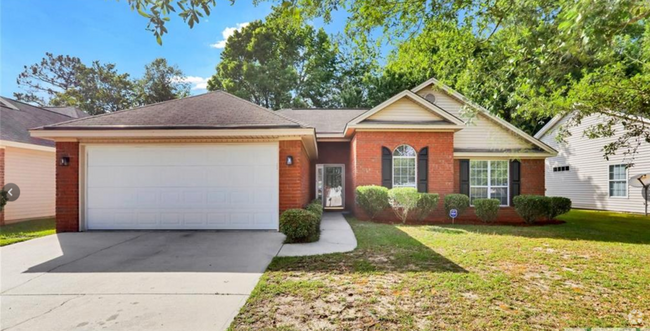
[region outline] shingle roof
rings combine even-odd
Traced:
[[[78,118],[89,117],[90,115],[80,109],[77,108],[72,106],[59,106],[57,107],[42,107],[45,109],[61,114],[74,118]]]
[[[316,129],[316,133],[342,133],[346,126],[346,124],[363,113],[369,110],[367,109],[317,109],[285,109],[278,111],[283,115],[304,123]]]
[[[34,128],[42,126],[71,120],[73,118],[41,108],[7,98],[1,98],[3,102],[0,102],[0,139],[9,141],[47,146],[54,146],[54,142],[52,141],[31,137],[28,130]]]
[[[153,104],[131,109],[74,120],[44,127],[45,130],[62,129],[215,129],[250,128],[294,128],[307,127],[296,121],[288,118],[270,110],[222,91],[216,91],[204,94]]]

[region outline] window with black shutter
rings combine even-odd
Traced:
[[[418,172],[417,170],[418,176],[418,192],[428,192],[428,147],[423,147],[418,154]]]

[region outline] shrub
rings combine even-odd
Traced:
[[[388,190],[386,187],[370,185],[371,186],[358,186],[356,189],[356,202],[365,212],[372,220],[383,211],[389,207],[390,207],[388,200]]]
[[[2,212],[8,200],[6,199],[8,198],[7,195],[8,194],[7,191],[1,190],[0,191],[0,212]]]
[[[496,199],[475,199],[473,203],[475,210],[475,214],[484,222],[490,223],[496,220],[498,213],[500,205],[500,200]]]
[[[531,224],[541,218],[546,216],[550,208],[550,198],[544,196],[538,195],[520,195],[515,197],[514,197],[513,201],[516,212],[523,218],[526,223]]]
[[[404,224],[408,218],[409,214],[414,211],[418,204],[420,197],[420,193],[417,192],[417,189],[410,187],[400,187],[388,190],[389,203],[393,210],[396,215]]]
[[[546,214],[547,219],[552,220],[558,216],[566,213],[571,210],[572,201],[568,198],[562,197],[550,197],[550,205],[548,210]]]
[[[444,197],[444,206],[447,217],[449,217],[449,213],[451,209],[456,209],[460,217],[469,207],[469,196],[462,194],[449,194]]]
[[[319,225],[319,217],[312,212],[304,209],[287,209],[280,217],[280,231],[286,235],[286,243],[299,242],[309,242],[317,239],[320,232]]]
[[[416,212],[416,217],[418,221],[422,221],[427,218],[430,214],[436,210],[438,205],[439,199],[439,194],[435,193],[420,193],[420,198],[418,201],[415,212]]]
[[[312,212],[318,216],[320,218],[322,218],[323,212],[323,206],[314,202],[312,202],[305,207],[305,209]]]
[[[310,203],[314,204],[318,204],[317,205],[323,206],[323,203],[321,199],[315,199]]]

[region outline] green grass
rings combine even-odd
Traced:
[[[354,252],[311,257],[275,258],[231,326],[233,330],[275,329],[280,330],[421,330],[442,329],[465,330],[548,330],[569,327],[611,327],[650,326],[650,218],[634,215],[576,210],[562,217],[566,224],[528,227],[476,225],[399,226],[348,219],[357,237],[359,246]]]
[[[26,221],[7,225],[0,227],[0,246],[3,246],[35,238],[53,234],[55,233],[55,218],[49,218],[47,219],[42,219]]]

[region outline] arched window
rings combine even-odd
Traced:
[[[417,154],[415,149],[408,145],[399,145],[393,152],[393,187],[410,187],[417,188],[417,171],[416,162]]]

